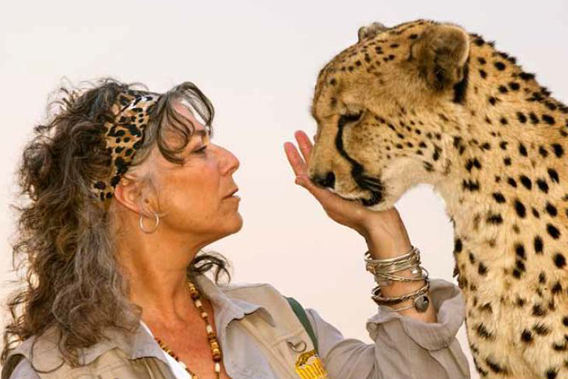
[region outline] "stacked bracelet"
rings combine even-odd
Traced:
[[[372,259],[368,251],[365,255],[366,269],[373,274],[378,285],[384,287],[392,284],[393,281],[404,282],[422,281],[427,279],[428,275],[428,271],[420,266],[420,253],[418,249],[412,246],[410,253],[394,258],[375,260],[377,259]],[[397,275],[393,273],[406,270],[410,269],[411,273],[416,276],[410,278]]]
[[[430,301],[427,295],[429,288],[428,271],[420,265],[420,252],[416,247],[412,247],[408,253],[398,257],[385,259],[372,259],[368,251],[365,256],[366,269],[374,275],[377,285],[372,292],[372,299],[380,306],[390,306],[398,304],[408,300],[413,300],[411,305],[403,308],[390,308],[385,310],[394,311],[399,311],[414,308],[419,312],[425,312],[428,308]],[[416,291],[396,297],[385,297],[382,293],[382,287],[393,285],[393,282],[415,282],[418,281],[425,281],[424,285]],[[397,272],[409,270],[413,277],[400,276],[396,274]]]

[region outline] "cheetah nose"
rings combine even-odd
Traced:
[[[333,189],[335,184],[335,176],[333,172],[329,172],[324,175],[315,175],[311,177],[312,182],[313,182],[317,185],[324,188],[328,187]]]

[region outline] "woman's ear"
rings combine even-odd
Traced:
[[[142,190],[140,181],[135,176],[124,175],[118,184],[115,188],[114,195],[115,201],[119,203],[123,206],[137,214],[147,214],[146,207],[143,206],[144,199],[142,199]],[[147,204],[149,201],[147,198],[146,200]]]

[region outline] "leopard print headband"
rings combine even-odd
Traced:
[[[106,122],[104,126],[104,134],[106,146],[112,157],[110,174],[106,177],[93,183],[93,193],[104,205],[105,210],[108,211],[115,189],[124,173],[126,173],[134,158],[136,152],[141,146],[144,131],[148,124],[151,113],[160,96],[154,93],[139,91],[129,90],[119,94],[112,110],[115,115],[114,122]]]

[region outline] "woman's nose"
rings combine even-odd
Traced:
[[[237,157],[233,153],[226,149],[222,147],[218,146],[220,151],[221,159],[221,163],[220,161],[222,173],[229,175],[235,172],[239,167],[240,163]]]

